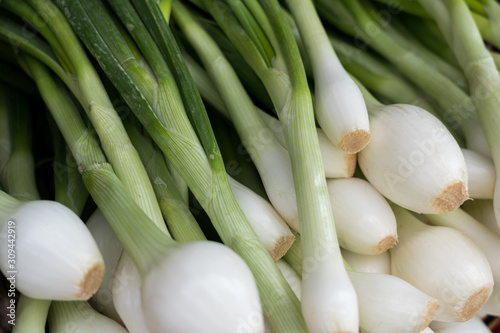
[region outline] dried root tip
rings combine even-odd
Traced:
[[[439,306],[437,300],[433,299],[434,300],[429,301],[427,305],[428,310],[421,325],[415,332],[421,332],[426,328],[428,327],[431,322],[434,318]]]
[[[95,263],[88,269],[79,285],[79,289],[77,295],[76,294],[77,299],[82,300],[88,300],[98,289],[102,281],[104,275],[105,269],[103,261],[99,261]]]
[[[391,248],[395,245],[398,239],[396,234],[392,234],[392,235],[387,236],[380,241],[379,242],[376,247],[375,250],[375,254],[379,254],[382,253]]]
[[[347,178],[351,178],[354,175],[356,167],[357,159],[357,155],[355,154],[350,154],[346,156],[345,156],[344,160],[345,172]]]
[[[271,253],[270,254],[274,261],[276,261],[283,257],[292,245],[295,240],[295,236],[293,234],[291,235],[283,236],[277,241],[275,246]]]
[[[452,211],[457,208],[468,198],[468,194],[466,186],[463,182],[457,182],[447,186],[442,192],[441,192],[439,196],[434,199],[433,205],[436,210],[437,214],[443,214]]]
[[[350,154],[354,154],[358,152],[364,148],[370,141],[370,132],[365,130],[356,130],[349,132],[343,136],[340,142],[340,147],[345,151]]]
[[[461,321],[466,321],[472,318],[483,306],[487,301],[492,291],[492,287],[483,287],[478,291],[473,294],[466,300],[462,309],[458,314]]]

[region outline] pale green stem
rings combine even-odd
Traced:
[[[138,149],[141,158],[145,166],[153,186],[163,214],[173,238],[181,242],[185,242],[199,240],[207,240],[190,211],[188,206],[181,195],[176,185],[175,181],[169,172],[162,153],[153,143],[139,133],[138,129],[132,126],[127,126],[127,130],[132,141]],[[166,226],[161,226],[167,233]]]
[[[16,316],[16,324],[13,328],[12,333],[46,333],[45,328],[48,314],[51,302],[50,300],[43,300],[33,299],[23,295],[21,295],[17,303]]]
[[[65,50],[75,69],[78,85],[80,100],[100,138],[103,149],[117,175],[122,181],[133,198],[153,221],[162,221],[163,219],[151,185],[137,152],[130,142],[122,123],[109,98],[97,73],[65,17],[53,3],[48,0],[28,0],[37,11],[45,13],[44,18],[52,31],[61,44],[65,46]]]

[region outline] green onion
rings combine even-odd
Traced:
[[[198,94],[182,60],[180,52],[173,40],[169,29],[155,4],[147,2],[134,2],[139,13],[150,19],[141,18],[151,23],[150,29],[174,76],[181,92],[187,113],[191,118],[206,154],[194,157],[187,154],[181,145],[191,145],[195,142],[182,140],[185,134],[174,129],[168,130],[160,124],[150,106],[128,75],[123,71],[115,58],[88,19],[83,20],[79,17],[88,17],[78,3],[64,3],[66,12],[75,28],[92,52],[103,52],[96,57],[106,72],[148,132],[183,177],[210,217],[223,241],[237,251],[246,261],[256,277],[266,311],[273,314],[273,318],[286,327],[297,322],[300,328],[300,315],[297,310],[298,304],[291,297],[291,291],[284,284],[284,280],[267,252],[257,240],[255,233],[250,227],[234,199],[230,190],[223,163]],[[279,313],[286,316],[285,320],[277,318]],[[278,294],[269,291],[281,290]],[[135,251],[129,251],[132,257]]]
[[[300,32],[301,37],[312,65],[315,86],[314,109],[317,121],[331,141],[349,153],[355,153],[363,149],[370,140],[368,115],[364,101],[358,88],[341,65],[329,41],[326,33],[321,23],[311,0],[302,1],[296,0],[287,0]]]
[[[391,258],[391,273],[396,276],[410,283],[425,293],[437,299],[439,303],[439,309],[434,319],[442,321],[465,321],[473,317],[486,302],[492,292],[493,284],[493,279],[490,266],[485,255],[473,241],[457,230],[445,227],[435,227],[424,224],[409,212],[399,207],[392,205],[397,220],[399,241],[398,245],[390,250]]]
[[[470,84],[471,98],[476,108],[495,166],[496,176],[494,203],[497,221],[500,221],[500,176],[500,146],[498,142],[500,138],[500,119],[495,112],[500,106],[500,102],[497,97],[500,92],[500,75],[491,56],[486,49],[481,38],[478,30],[465,3],[460,1],[445,1],[446,12],[438,16],[434,11],[430,13],[435,19],[444,35],[449,34],[447,39],[451,46]]]
[[[441,122],[429,113],[413,105],[397,104],[386,106],[377,101],[363,86],[359,84],[367,105],[370,116],[372,137],[376,139],[365,149],[358,154],[358,163],[364,175],[373,186],[388,199],[408,209],[418,212],[426,212],[436,214],[448,212],[458,207],[467,199],[467,173],[464,158],[459,146],[451,134]]]

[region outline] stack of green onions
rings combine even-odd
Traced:
[[[338,0],[73,0],[0,0],[0,270],[16,290],[6,296],[14,306],[16,332],[134,332],[233,333],[483,332],[488,329],[479,316],[500,316],[500,266],[496,259],[500,246],[500,32],[500,6],[495,0]]]

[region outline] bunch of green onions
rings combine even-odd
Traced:
[[[495,255],[500,247],[500,107],[500,5],[493,0],[426,0],[394,2],[382,0],[189,0],[1,0],[0,5],[0,259],[0,267],[12,290],[10,315],[13,332],[95,332],[164,332],[257,333],[458,332],[485,329],[477,315],[500,315],[500,266]]]

